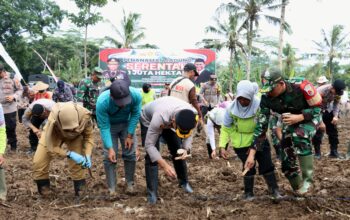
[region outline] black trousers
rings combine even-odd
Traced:
[[[338,145],[339,143],[337,126],[331,123],[334,117],[333,112],[327,112],[327,111],[323,113],[322,118],[324,123],[326,127],[326,132],[328,136],[331,151],[337,151]],[[318,129],[312,141],[314,145],[315,149],[315,153],[320,152],[320,147],[324,133],[319,129]]]
[[[4,114],[6,127],[7,143],[8,144],[10,145],[12,150],[15,150],[17,147],[17,138],[16,134],[17,112],[16,110],[15,112]]]
[[[38,142],[38,138],[36,134],[30,129],[29,137],[30,147],[31,145],[31,150],[33,150],[35,152],[37,148]],[[39,129],[41,125],[41,124],[46,120],[39,117],[32,116],[31,121],[31,122],[35,127]]]
[[[267,141],[264,141],[261,151],[257,151],[255,155],[256,160],[259,164],[259,174],[261,175],[274,171],[274,166],[272,162],[271,155],[270,147]],[[242,162],[243,166],[242,165],[242,170],[244,170],[244,165],[248,157],[248,155],[249,147],[246,147],[242,148],[234,148],[234,150]],[[247,172],[246,176],[252,176],[256,174],[256,165],[255,163],[253,167]]]
[[[18,111],[18,118],[20,123],[22,123],[22,116],[23,116],[26,109],[18,109],[17,113]]]
[[[177,157],[177,150],[181,148],[182,142],[182,140],[170,129],[164,129],[161,135],[167,145],[171,155],[172,155],[172,159],[179,183],[180,185],[184,184],[188,182],[187,171],[187,165],[185,160],[175,160],[175,157]],[[157,162],[152,163],[148,154],[146,154],[145,159],[145,164],[149,164],[152,166],[158,166]],[[158,149],[159,151],[159,138],[156,145],[157,150]],[[147,132],[143,134],[147,134]]]
[[[141,135],[142,147],[146,146],[145,145],[145,141],[148,128],[146,127],[140,122],[141,131]],[[158,146],[159,145],[159,141],[157,141]],[[158,148],[157,148],[158,150],[160,149]]]

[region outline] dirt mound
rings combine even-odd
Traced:
[[[231,157],[228,161],[221,159],[209,160],[207,155],[204,137],[195,137],[192,156],[188,161],[189,180],[195,191],[192,195],[184,194],[177,185],[177,181],[167,178],[163,172],[159,172],[159,194],[161,198],[160,202],[153,207],[146,204],[146,189],[143,159],[137,163],[136,180],[136,186],[137,194],[133,196],[126,195],[122,161],[119,154],[118,163],[118,198],[110,201],[108,197],[102,158],[102,149],[101,140],[97,140],[97,145],[94,150],[92,176],[87,178],[90,190],[88,198],[84,197],[78,201],[74,196],[73,183],[69,177],[66,160],[53,159],[51,166],[50,179],[56,194],[54,198],[48,199],[43,199],[39,196],[31,175],[32,156],[25,154],[29,147],[27,132],[20,124],[18,128],[19,144],[19,152],[15,154],[10,152],[6,154],[7,161],[5,166],[8,190],[8,203],[11,207],[0,206],[0,219],[155,219],[230,219],[234,218],[245,219],[320,219],[329,218],[346,219],[350,218],[350,160],[343,160],[329,159],[324,156],[319,160],[315,162],[315,180],[312,196],[301,199],[294,198],[290,187],[280,170],[280,165],[276,162],[278,181],[281,191],[287,196],[283,200],[277,203],[268,198],[266,185],[261,177],[257,176],[254,190],[257,197],[253,202],[242,201],[243,181],[240,175],[242,165],[230,149]],[[347,144],[350,138],[350,124],[348,119],[340,122],[340,140],[339,151],[344,154],[347,150]],[[326,138],[322,147],[322,153],[328,153],[328,141]],[[162,155],[166,157],[168,153],[165,148]],[[96,130],[96,138],[99,136]]]

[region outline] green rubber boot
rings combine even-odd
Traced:
[[[297,191],[302,187],[303,181],[300,175],[298,174],[297,176],[293,177],[287,177],[293,190],[296,191]]]
[[[309,156],[298,156],[302,173],[303,183],[302,187],[299,189],[299,193],[303,194],[307,193],[309,189],[312,184],[313,180],[313,161],[314,159],[312,155],[307,155]]]

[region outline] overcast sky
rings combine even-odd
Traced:
[[[215,9],[223,2],[230,2],[227,0],[121,0],[116,3],[111,1],[103,8],[98,10],[104,17],[112,22],[115,26],[119,26],[123,15],[122,11],[139,13],[142,15],[141,20],[141,26],[146,28],[145,32],[146,38],[142,43],[148,43],[157,45],[162,49],[171,49],[178,50],[183,49],[196,48],[195,44],[208,36],[204,31],[205,27],[211,24],[214,24],[212,19],[215,14]],[[322,27],[328,32],[334,24],[339,24],[344,25],[346,33],[350,32],[350,20],[348,16],[350,5],[350,0],[291,0],[286,10],[286,20],[291,25],[293,33],[290,35],[285,34],[285,41],[289,42],[300,53],[311,52],[315,47],[312,40],[318,41],[322,41],[321,32]],[[101,22],[89,28],[88,37],[101,38],[105,36],[117,37],[117,34],[111,29],[109,24]],[[260,26],[261,32],[263,36],[278,39],[278,27],[263,22]],[[74,1],[68,0],[56,0],[60,7],[71,12],[77,11]],[[73,26],[66,19],[61,26],[62,29],[68,29]],[[229,54],[225,53],[220,53],[218,58],[221,60],[226,60]],[[276,16],[280,16],[277,10]]]

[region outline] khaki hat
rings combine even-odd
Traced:
[[[326,76],[321,76],[317,79],[317,83],[322,84],[323,83],[327,83],[328,82],[328,78],[327,80]]]
[[[36,90],[37,91],[45,90],[50,87],[49,86],[49,85],[41,81],[40,81],[36,83],[35,86],[34,85],[32,89]]]
[[[58,114],[58,119],[62,129],[65,130],[73,130],[79,126],[79,114],[74,103],[68,102],[67,103],[61,104],[61,107]]]

